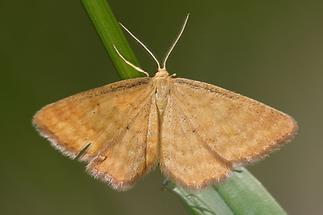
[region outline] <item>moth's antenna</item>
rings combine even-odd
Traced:
[[[155,61],[157,63],[158,69],[161,69],[160,64],[156,57],[154,55],[148,48],[147,46],[142,43],[144,42],[142,42],[133,34],[121,23],[120,22],[121,27],[131,36],[146,50],[151,56]]]
[[[148,73],[139,67],[136,66],[126,59],[119,51],[116,47],[117,46],[113,45],[114,48],[117,53],[124,62],[139,72],[143,73],[148,77],[149,77],[149,73]]]
[[[185,28],[189,17],[191,15],[188,13],[185,19],[184,24],[183,24],[181,29],[175,40],[172,45],[169,49],[163,61],[163,62],[162,66],[163,65],[162,69],[166,69],[166,64],[167,60],[173,49],[177,43],[181,36],[184,31]]]

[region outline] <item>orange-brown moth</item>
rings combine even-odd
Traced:
[[[219,182],[228,176],[233,167],[246,164],[262,158],[291,138],[297,130],[297,125],[291,117],[275,109],[249,98],[210,84],[177,77],[168,73],[166,69],[166,62],[168,57],[182,33],[187,21],[188,15],[179,35],[167,54],[162,67],[151,52],[133,35],[124,27],[152,56],[158,64],[158,70],[154,77],[148,77],[125,80],[114,83],[71,96],[46,106],[36,113],[33,119],[33,123],[37,128],[41,135],[48,139],[54,146],[66,155],[72,158],[78,158],[87,163],[87,169],[90,174],[108,183],[117,190],[125,190],[129,188],[142,176],[158,165],[165,176],[181,186],[192,189],[200,189],[210,184]],[[148,74],[125,59],[115,47],[118,54],[126,63],[141,72]]]

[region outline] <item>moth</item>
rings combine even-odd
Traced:
[[[237,166],[247,164],[262,158],[294,136],[297,126],[293,118],[275,109],[254,100],[222,88],[202,82],[181,78],[177,78],[167,72],[166,65],[167,59],[184,30],[188,17],[175,41],[167,53],[162,66],[147,47],[127,29],[123,26],[125,30],[141,44],[155,60],[158,66],[158,70],[154,77],[149,77],[148,73],[125,59],[115,46],[116,51],[123,60],[138,71],[145,73],[148,77],[138,78],[121,81],[74,95],[48,105],[36,113],[33,118],[33,123],[41,135],[49,140],[53,146],[71,158],[76,158],[87,163],[87,170],[91,175],[108,183],[113,188],[117,190],[127,190],[144,175],[158,165],[163,175],[180,186],[191,189],[199,189],[218,182],[228,177],[231,170]]]

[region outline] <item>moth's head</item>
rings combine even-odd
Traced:
[[[162,68],[160,69],[158,69],[157,74],[156,72],[155,77],[165,78],[169,76],[169,74],[166,69]]]

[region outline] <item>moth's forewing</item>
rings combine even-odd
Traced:
[[[150,104],[153,90],[151,78],[140,78],[117,82],[101,87],[71,96],[46,106],[36,113],[33,119],[33,123],[37,128],[41,135],[48,139],[55,147],[73,159],[88,145],[90,146],[83,153],[80,159],[89,162],[95,158],[95,164],[99,165],[97,157],[102,158],[111,144],[120,145],[118,151],[121,155],[109,159],[114,159],[114,165],[120,165],[119,175],[115,172],[110,173],[112,166],[109,170],[104,164],[109,160],[104,158],[103,164],[97,169],[96,175],[105,180],[106,176],[115,178],[115,184],[119,179],[127,182],[127,177],[131,178],[135,174],[143,174],[140,172],[129,174],[125,168],[133,168],[132,171],[143,171],[143,168],[134,168],[135,163],[140,161],[138,159],[146,156],[141,152],[135,153],[128,144],[129,140],[129,135],[138,142],[131,147],[142,147],[138,145],[146,145],[146,138],[142,137],[143,133],[138,132],[140,128],[147,131],[148,120],[146,116],[148,113],[144,104]],[[146,111],[144,115],[140,113],[134,122],[134,114],[141,110]],[[119,183],[119,185],[113,187],[122,189],[124,183]],[[94,162],[88,169],[95,168]]]
[[[289,116],[259,102],[224,89],[206,83],[179,78],[174,79],[168,105],[165,112],[164,122],[161,128],[162,132],[161,137],[161,167],[164,173],[170,178],[185,187],[192,188],[200,188],[212,183],[216,183],[224,178],[228,175],[229,169],[236,165],[248,163],[261,158],[280,146],[285,142],[294,136],[297,126],[294,120]]]

